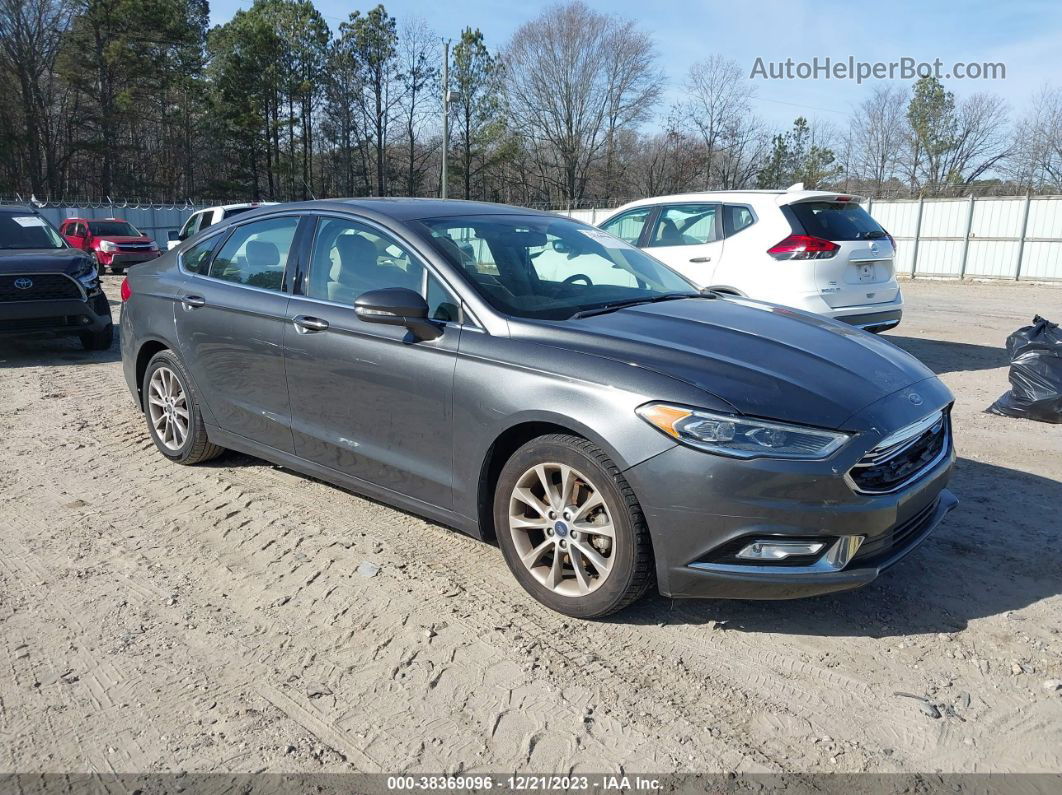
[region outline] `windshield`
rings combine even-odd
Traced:
[[[883,238],[886,234],[882,228],[857,202],[799,202],[790,206],[808,234],[817,237],[832,241],[842,241]]]
[[[579,312],[618,303],[635,302],[676,294],[698,294],[696,288],[675,272],[624,241],[601,230],[560,217],[494,215],[426,219],[419,222],[427,228],[434,246],[468,279],[479,294],[495,309],[521,318],[566,319]]]
[[[0,213],[0,249],[57,249],[66,247],[66,243],[54,228],[42,217],[34,215],[14,215]]]
[[[88,225],[90,231],[93,236],[101,237],[120,236],[141,237],[142,233],[129,223],[124,221],[90,221]]]

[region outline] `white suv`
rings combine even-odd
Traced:
[[[784,191],[731,191],[686,194],[640,200],[621,207],[599,227],[643,249],[701,287],[798,308],[877,332],[899,325],[903,304],[893,265],[895,245],[891,236],[861,207],[861,197],[822,191],[807,191],[800,183]]]
[[[172,231],[168,233],[168,250],[172,250],[178,246],[185,240],[193,236],[198,232],[220,222],[229,217],[261,207],[278,204],[275,202],[256,202],[254,203],[239,203],[205,208],[194,213],[188,218],[179,231]]]

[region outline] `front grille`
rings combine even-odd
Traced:
[[[126,251],[137,252],[149,250],[151,244],[149,243],[119,243],[118,246],[121,251]]]
[[[73,280],[61,274],[14,274],[0,276],[0,302],[15,302],[24,301],[81,299],[81,291]],[[24,284],[24,280],[31,282],[29,287],[18,287],[15,283]]]
[[[936,463],[946,453],[950,436],[950,413],[942,411],[910,426],[908,434],[903,430],[889,437],[865,455],[848,473],[856,491],[868,494],[881,494],[896,491],[919,477]]]

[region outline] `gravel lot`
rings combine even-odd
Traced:
[[[919,551],[865,590],[797,602],[674,602],[655,597],[603,623],[581,623],[540,609],[514,584],[497,549],[439,526],[245,456],[232,454],[195,469],[170,465],[156,453],[122,380],[118,350],[90,355],[72,341],[4,342],[0,360],[0,771],[434,771],[894,771],[1062,771],[1062,691],[1044,687],[1062,673],[1062,428],[982,413],[1007,386],[1005,336],[1037,313],[1062,321],[1062,288],[917,282],[904,284],[908,305],[904,324],[888,336],[931,366],[956,394],[955,430],[960,458],[952,485],[963,504]],[[363,560],[382,567],[374,578],[357,573]],[[116,299],[119,279],[107,277],[106,290]]]

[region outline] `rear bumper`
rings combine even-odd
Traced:
[[[85,301],[70,299],[0,303],[0,335],[17,336],[37,334],[54,335],[76,335],[81,333],[102,331],[113,322],[106,296],[100,293]]]
[[[903,302],[902,293],[897,289],[896,297],[891,301],[881,303],[833,307],[829,306],[819,293],[814,294],[806,297],[799,307],[804,310],[874,332],[884,331],[898,326],[902,318]]]

